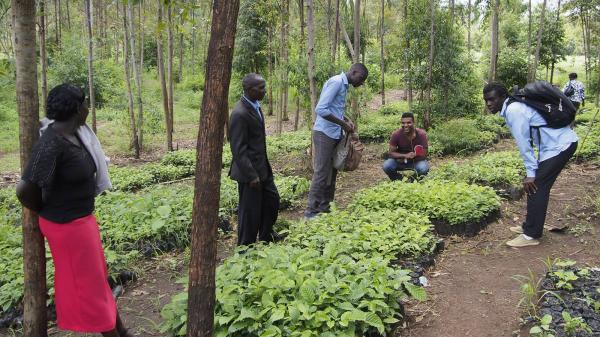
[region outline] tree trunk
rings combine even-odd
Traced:
[[[532,35],[532,19],[533,21],[532,12],[532,2],[533,1],[529,0],[528,5],[528,34],[527,55],[527,62],[528,70],[529,70],[531,66],[530,61],[531,55]]]
[[[288,76],[289,52],[288,40],[289,30],[289,0],[285,0],[284,8],[284,12],[282,16],[282,81],[282,121],[289,121],[288,110],[288,95],[289,91]]]
[[[408,25],[408,11],[409,13],[408,1],[404,1],[403,13],[403,17],[405,32],[405,46],[406,52],[405,50],[406,60],[405,58],[407,72],[405,78],[406,76],[407,87],[408,91],[407,95],[409,110],[413,109],[412,108],[413,100],[412,73],[412,69],[411,64],[412,64],[409,51],[411,46],[410,43],[410,35],[406,32]]]
[[[596,95],[595,96],[595,103],[596,107],[598,107],[600,103],[600,94],[597,93],[600,93],[600,45],[597,46],[598,54],[597,60],[598,62],[597,69],[599,69],[598,74]]]
[[[491,45],[490,68],[488,81],[492,82],[496,80],[497,70],[498,48],[499,12],[500,0],[493,0],[492,11],[492,16],[491,39]]]
[[[468,55],[470,55],[472,47],[471,32],[471,11],[472,9],[471,0],[468,0],[467,9],[467,45]]]
[[[174,47],[173,34],[172,11],[172,3],[167,4],[168,28],[168,49],[167,72],[167,79],[169,95],[168,96],[170,120],[171,124],[169,125],[171,134],[173,133],[174,127],[174,88],[173,67]]]
[[[317,102],[317,98],[315,78],[315,58],[314,51],[315,46],[314,23],[314,9],[313,0],[306,0],[307,12],[307,19],[308,41],[307,49],[308,57],[308,76],[310,91],[311,109],[311,113],[313,124],[316,119],[316,114],[315,109]]]
[[[55,38],[55,42],[57,47],[61,46],[60,45],[60,26],[59,9],[59,5],[58,0],[54,0],[54,8]]]
[[[273,113],[273,109],[274,101],[273,92],[274,74],[273,63],[272,40],[272,27],[267,27],[268,35],[268,39],[267,43],[268,49],[268,73],[269,81],[268,85],[269,97],[269,101],[267,115],[272,117]]]
[[[214,1],[212,26],[207,59],[205,92],[203,96],[201,118],[197,144],[197,156],[195,188],[191,237],[191,254],[189,270],[188,309],[188,326],[187,337],[213,337],[215,297],[215,273],[217,250],[217,226],[219,222],[218,210],[219,206],[224,124],[228,109],[228,94],[232,63],[237,18],[240,0]]]
[[[71,20],[70,15],[69,0],[65,0],[66,7],[67,23],[67,27],[70,32],[71,29]]]
[[[164,70],[164,57],[162,32],[162,28],[159,28],[157,32],[157,64],[161,89],[161,93],[163,105],[163,109],[165,116],[166,143],[168,151],[173,151],[172,134],[170,126],[171,125],[169,109],[169,103]],[[162,27],[163,21],[163,9],[162,0],[157,0],[157,23],[158,27]]]
[[[192,29],[191,38],[191,52],[192,50],[190,62],[191,66],[191,72],[193,76],[195,73],[195,66],[196,62],[195,58],[196,50],[196,29]],[[195,18],[196,20],[195,14],[196,16],[194,7],[192,7],[191,12],[191,19],[194,25],[196,25]],[[193,2],[194,6],[196,5],[196,1],[194,0]]]
[[[540,21],[539,28],[537,36],[537,42],[535,55],[533,64],[530,71],[530,75],[528,81],[531,82],[535,81],[536,77],[537,68],[539,60],[539,56],[542,42],[542,37],[544,29],[545,15],[546,6],[547,0],[543,0],[542,9],[540,17]]]
[[[21,172],[24,171],[30,156],[34,143],[38,140],[39,116],[39,103],[37,81],[36,40],[36,9],[34,0],[12,0],[11,4],[13,28],[13,34],[16,68],[16,95],[19,120],[20,160]],[[33,337],[47,337],[46,299],[47,294],[46,281],[46,264],[44,240],[39,229],[37,215],[26,208],[23,208],[22,216],[23,228],[23,249],[24,287],[23,310],[24,310],[23,331],[24,336]]]
[[[385,80],[384,76],[385,72],[384,46],[384,31],[385,27],[384,23],[385,15],[385,0],[381,0],[381,15],[380,38],[380,45],[381,47],[380,52],[381,84],[381,99],[382,105],[385,105]]]
[[[345,28],[342,24],[341,21],[341,17],[337,17],[340,22],[339,24],[341,29],[348,49],[351,56],[351,59],[354,61],[356,58],[357,57],[355,53],[354,47],[347,32]]]
[[[430,21],[431,19],[430,32],[430,38],[429,57],[427,77],[427,108],[424,113],[423,124],[424,128],[428,129],[430,125],[430,119],[432,108],[432,75],[434,58],[435,28],[435,19],[436,1],[432,0],[430,2],[431,6]]]
[[[136,159],[139,159],[140,155],[140,146],[138,138],[137,126],[134,109],[134,100],[131,87],[131,79],[129,63],[131,62],[129,52],[129,30],[128,25],[126,4],[123,3],[122,11],[124,32],[123,55],[124,60],[125,80],[127,89],[128,99],[128,107],[130,118],[130,126],[132,134],[132,140],[131,142],[134,149],[134,154]]]
[[[89,105],[92,118],[92,129],[95,133],[97,132],[95,104],[94,80],[93,77],[93,60],[94,56],[93,51],[94,51],[93,44],[93,15],[92,0],[85,0],[85,7],[86,21],[88,40],[88,55],[87,59],[88,73],[89,99]]]
[[[553,84],[554,73],[555,67],[555,60],[556,56],[553,49],[551,66],[550,79],[550,83]],[[557,10],[556,21],[558,24],[560,21],[560,14],[561,2],[562,1],[558,0]]]
[[[138,65],[136,57],[136,37],[133,18],[132,8],[132,4],[128,2],[127,9],[127,13],[130,29],[131,27],[129,40],[130,46],[131,60],[131,64],[133,69],[134,75],[134,80],[136,88],[137,94],[136,100],[138,109],[137,126],[139,147],[143,150],[143,104],[141,86],[141,65]]]
[[[300,111],[300,96],[297,92],[296,97],[296,109],[294,117],[294,121],[293,130],[296,131],[298,130],[299,119]]]
[[[181,82],[183,78],[183,73],[184,53],[184,37],[183,32],[180,32],[179,37],[179,55],[178,76],[178,82]],[[181,19],[181,23],[183,26],[183,16]]]
[[[140,74],[143,74],[144,68],[144,38],[145,32],[144,28],[145,24],[145,10],[144,1],[142,0],[139,3],[139,42],[140,40],[139,47],[139,68]],[[144,77],[140,76],[140,86],[143,86],[143,78]]]
[[[354,50],[354,54],[353,63],[358,63],[360,59],[361,46],[360,45],[360,12],[361,0],[355,0],[354,5],[354,44],[353,42]]]
[[[334,38],[334,42],[332,48],[332,61],[334,65],[336,61],[336,55],[339,43],[340,27],[340,0],[337,0],[336,3],[335,23]]]
[[[42,110],[45,114],[46,108],[46,98],[48,94],[47,83],[47,69],[48,65],[46,51],[46,27],[47,29],[46,20],[46,13],[45,0],[41,0],[39,4],[40,6],[40,12],[39,17],[40,21],[39,26],[40,52],[41,73],[42,91]]]

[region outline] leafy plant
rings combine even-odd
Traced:
[[[555,337],[554,332],[554,330],[550,328],[550,324],[552,323],[552,316],[548,314],[546,314],[540,319],[539,324],[532,327],[531,326],[530,332],[529,330],[530,335],[537,337]]]
[[[478,128],[476,120],[463,118],[460,118],[447,121],[437,126],[428,134],[432,144],[439,146],[439,154],[445,155],[450,154],[457,154],[464,155],[491,146],[497,138],[497,134],[491,131],[483,130],[483,131]]]
[[[401,115],[403,114],[401,113],[408,112],[408,105],[406,102],[402,101],[397,101],[399,102],[387,103],[388,104],[382,106],[379,110],[379,114],[384,115]]]
[[[592,331],[588,324],[586,324],[582,317],[574,317],[567,311],[562,311],[562,317],[564,321],[564,330],[567,336],[575,336],[579,332],[583,332],[592,333]]]

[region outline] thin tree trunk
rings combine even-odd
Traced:
[[[381,85],[381,99],[382,105],[385,105],[385,70],[384,47],[384,32],[385,26],[384,22],[385,16],[385,0],[381,0],[381,15],[380,38],[380,47],[381,45],[380,51]]]
[[[90,110],[92,118],[92,129],[95,134],[97,131],[95,103],[94,81],[93,58],[94,60],[93,36],[93,7],[91,0],[85,0],[85,7],[86,21],[88,40],[88,56],[87,58],[88,74],[89,98]]]
[[[60,28],[59,9],[59,5],[58,0],[54,0],[54,13],[55,33],[55,42],[58,47],[60,46]]]
[[[40,4],[40,18],[39,28],[40,50],[40,54],[42,91],[42,111],[45,112],[46,110],[46,98],[48,94],[47,85],[47,67],[48,67],[46,51],[46,27],[47,29],[46,20],[46,11],[45,0],[41,0],[39,4]]]
[[[183,32],[180,32],[179,37],[179,55],[178,76],[178,82],[181,82],[183,78],[183,73],[184,53],[184,37]],[[183,26],[183,16],[181,19],[181,23]]]
[[[467,9],[467,43],[468,55],[470,55],[472,47],[471,42],[472,44],[471,37],[471,13],[472,7],[471,0],[468,0]]]
[[[367,22],[366,13],[367,4],[367,0],[364,0],[364,2],[362,6],[362,20],[363,22]],[[366,65],[366,53],[367,53],[366,49],[368,46],[368,44],[366,44],[362,46],[362,63]],[[370,36],[369,33],[369,26],[367,23],[365,26],[365,38],[368,42]]]
[[[171,125],[169,109],[169,104],[168,95],[165,77],[164,64],[164,57],[162,28],[159,28],[157,32],[157,64],[161,89],[161,93],[163,105],[163,110],[165,115],[166,143],[167,151],[173,151],[172,134],[170,126]],[[162,27],[163,19],[163,9],[162,0],[157,0],[157,23],[158,27]]]
[[[308,41],[307,51],[308,55],[308,77],[310,90],[311,108],[311,114],[313,123],[316,119],[315,109],[317,102],[317,98],[315,78],[315,54],[314,56],[315,48],[314,23],[314,11],[313,0],[306,0],[307,12],[307,19]]]
[[[550,83],[553,84],[554,73],[555,67],[555,61],[556,55],[553,49],[551,65],[550,79]],[[558,0],[557,10],[556,21],[558,24],[560,21],[560,16],[561,0]]]
[[[70,15],[69,0],[65,0],[66,8],[67,21],[67,25],[69,32],[71,29],[71,20]]]
[[[128,99],[128,107],[130,118],[130,126],[132,134],[132,144],[134,151],[135,158],[140,158],[140,145],[138,139],[138,134],[137,130],[135,114],[134,109],[134,100],[131,87],[131,79],[129,63],[131,62],[129,52],[129,30],[127,21],[127,10],[126,8],[127,4],[123,3],[122,11],[124,32],[123,55],[124,60],[125,80],[127,89]]]
[[[332,61],[335,65],[336,59],[336,55],[339,43],[340,27],[340,0],[337,0],[336,3],[335,24],[334,38],[334,42],[332,48]]]
[[[19,117],[20,160],[21,172],[25,170],[28,161],[34,144],[38,139],[39,117],[39,103],[37,81],[36,38],[36,9],[34,0],[12,0],[11,4],[13,28],[13,34],[16,68],[16,89],[17,109]],[[23,302],[24,317],[23,324],[23,336],[38,337],[47,337],[46,299],[47,294],[46,281],[46,264],[44,240],[39,229],[37,214],[23,207],[22,218],[23,234],[24,297]]]
[[[145,31],[144,27],[145,25],[145,10],[144,1],[142,0],[139,3],[139,12],[138,10],[139,18],[139,42],[140,40],[139,47],[139,68],[140,74],[143,74],[144,68],[144,39]],[[140,76],[140,86],[143,86],[143,76]]]
[[[289,53],[288,39],[289,31],[289,0],[285,0],[284,7],[284,12],[282,16],[282,28],[283,32],[282,41],[282,94],[282,121],[289,121],[288,110],[288,96],[289,90],[288,75]]]
[[[272,117],[273,113],[273,107],[274,101],[273,92],[274,74],[273,63],[272,40],[272,27],[267,27],[268,35],[268,39],[267,43],[268,49],[268,71],[269,81],[268,85],[269,97],[269,101],[267,115]]]
[[[195,73],[195,66],[196,62],[195,58],[196,50],[196,29],[192,29],[191,38],[191,49],[192,51],[190,63],[191,63],[191,72],[193,76]],[[196,26],[195,19],[196,19],[195,14],[196,16],[194,7],[192,7],[191,12],[191,19],[195,27],[195,24]],[[193,2],[194,6],[196,5],[196,1],[194,0]]]
[[[298,92],[296,95],[296,109],[294,117],[294,121],[293,130],[296,131],[298,130],[299,119],[300,111],[300,96]]]
[[[341,23],[341,17],[337,17],[340,22],[339,24],[341,28],[347,47],[351,56],[351,59],[354,61],[356,58],[357,57],[355,52],[354,47],[347,32],[345,28]]]
[[[305,29],[304,6],[304,0],[298,0],[299,10],[300,35],[300,43],[299,41],[300,49],[300,58],[304,57],[305,35]],[[294,119],[294,130],[295,132],[298,128],[301,104],[299,88],[296,88],[296,111]]]
[[[533,19],[532,14],[532,0],[529,0],[528,5],[528,34],[527,55],[527,65],[529,70],[531,66],[530,62],[531,56],[532,35],[532,23]]]
[[[599,69],[598,74],[596,95],[595,96],[595,103],[596,107],[598,107],[600,103],[600,95],[597,93],[600,93],[600,45],[597,46],[598,54],[597,60],[598,62],[597,69]]]
[[[406,44],[405,49],[406,49],[405,53],[406,59],[405,58],[407,72],[405,77],[406,77],[407,86],[408,92],[407,96],[409,109],[410,111],[412,109],[413,99],[412,74],[412,64],[409,51],[411,46],[410,41],[410,35],[407,33],[405,33],[405,42]],[[406,32],[408,25],[408,13],[409,9],[408,5],[408,1],[404,0],[403,17],[405,32]]]
[[[236,23],[239,9],[239,0],[214,1],[211,37],[208,48],[209,52],[207,60],[205,94],[203,95],[200,128],[198,133],[196,175],[191,237],[191,254],[189,270],[188,309],[188,326],[187,337],[213,337],[215,297],[215,273],[217,249],[217,231],[221,176],[224,122],[228,112],[228,94],[235,38]]]
[[[167,4],[168,28],[168,50],[167,73],[167,80],[169,95],[168,97],[169,101],[169,108],[170,120],[171,124],[169,125],[171,133],[173,133],[174,127],[174,88],[173,67],[174,47],[173,34],[172,11],[172,3]]]
[[[427,108],[424,113],[423,123],[425,129],[428,129],[430,125],[430,119],[432,108],[432,77],[434,57],[435,35],[435,19],[436,1],[431,0],[431,9],[430,18],[431,22],[430,29],[430,38],[429,57],[427,79]]]
[[[332,45],[334,42],[334,36],[332,20],[332,5],[331,0],[327,0],[326,11],[327,24],[328,40],[329,45]],[[332,55],[333,57],[333,52]]]
[[[138,112],[137,122],[138,140],[140,148],[143,149],[143,104],[141,88],[141,65],[138,65],[135,52],[136,48],[136,37],[133,18],[132,8],[132,4],[128,2],[127,10],[128,8],[127,14],[129,22],[130,29],[130,38],[129,38],[131,58],[134,75],[134,80],[136,88],[137,94],[136,100],[137,104]]]
[[[499,12],[500,0],[493,0],[492,13],[492,18],[491,41],[491,45],[490,68],[488,81],[491,82],[496,80],[497,71],[498,49]]]
[[[355,0],[354,7],[354,44],[353,42],[354,50],[354,54],[353,63],[359,63],[361,49],[360,42],[360,16],[361,0]]]
[[[544,29],[545,15],[546,6],[547,0],[543,0],[542,9],[540,17],[540,21],[538,33],[537,38],[537,42],[533,65],[532,65],[529,78],[529,82],[535,81],[536,77],[537,68],[539,60],[540,52],[542,41],[542,37]]]

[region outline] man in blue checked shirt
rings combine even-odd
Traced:
[[[308,199],[308,204],[304,218],[309,219],[320,213],[329,212],[331,203],[334,197],[337,171],[333,166],[333,157],[336,146],[342,137],[342,130],[347,133],[353,133],[355,129],[354,123],[344,116],[346,101],[346,97],[349,85],[356,87],[362,86],[368,75],[368,70],[362,63],[355,63],[347,72],[343,72],[330,78],[324,85],[317,105],[315,109],[317,115],[312,134],[314,152],[313,157],[313,174]]]
[[[566,94],[571,92],[573,93],[567,96],[579,111],[580,106],[583,106],[585,101],[585,89],[584,84],[577,80],[577,73],[569,73],[569,81],[565,85],[562,91]],[[569,89],[571,86],[572,90]]]
[[[574,131],[568,126],[556,129],[548,127],[539,127],[546,125],[546,121],[537,111],[525,104],[515,101],[510,102],[508,92],[505,86],[499,83],[488,83],[483,90],[483,95],[488,110],[492,113],[500,112],[515,139],[523,160],[526,171],[526,177],[523,182],[523,188],[527,195],[527,212],[526,219],[522,226],[509,227],[511,231],[520,234],[516,238],[505,243],[512,247],[521,247],[537,245],[542,235],[548,206],[550,191],[559,174],[573,155],[577,147],[578,138]],[[534,154],[533,144],[538,149],[538,155]]]

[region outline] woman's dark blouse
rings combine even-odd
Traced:
[[[95,176],[96,168],[93,159],[83,145],[79,147],[69,141],[49,126],[34,147],[30,159],[23,175],[22,179],[32,183],[41,188],[42,192],[43,205],[39,215],[48,220],[58,223],[67,223],[79,218],[92,214],[94,209],[95,187]]]

